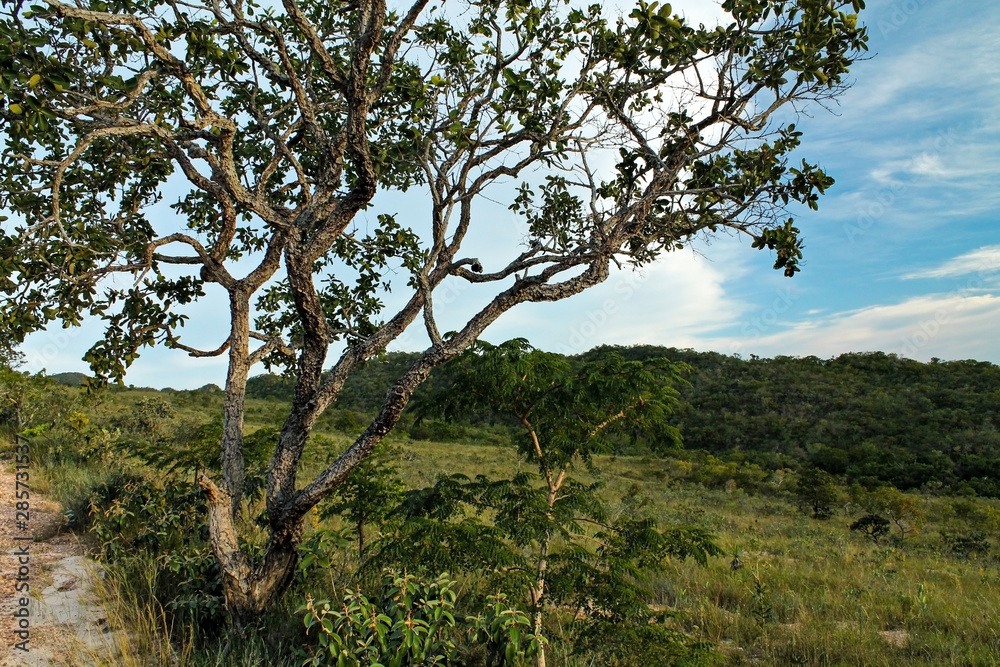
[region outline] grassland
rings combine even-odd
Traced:
[[[926,521],[917,535],[874,542],[848,528],[859,512],[848,503],[826,521],[812,519],[781,494],[751,495],[739,488],[713,489],[683,481],[690,464],[682,459],[599,457],[594,461],[612,506],[626,497],[664,524],[688,524],[710,529],[729,557],[712,559],[706,568],[691,562],[676,562],[654,584],[657,605],[677,610],[680,627],[714,645],[726,665],[885,665],[1000,665],[1000,571],[996,557],[973,554],[965,558],[946,552],[942,535],[968,505],[997,509],[996,501],[923,496],[918,500]],[[522,464],[505,448],[409,441],[403,444],[408,484],[424,485],[445,472],[500,474]],[[734,555],[743,566],[732,570]],[[594,476],[580,470],[586,482]]]
[[[909,493],[918,510],[917,529],[901,538],[897,531],[876,542],[848,528],[863,512],[845,488],[831,519],[815,520],[797,506],[793,493],[794,473],[734,470],[696,453],[679,452],[674,457],[597,457],[591,470],[581,466],[573,472],[584,482],[600,480],[611,511],[656,518],[660,525],[692,525],[712,531],[727,556],[711,559],[705,568],[689,561],[671,563],[651,580],[655,607],[674,611],[674,624],[694,637],[712,645],[716,665],[1000,665],[1000,565],[995,555],[1000,502],[987,499]],[[243,658],[219,658],[182,628],[168,628],[165,614],[135,571],[120,571],[102,587],[113,618],[131,636],[122,664],[267,664],[263,648],[241,647]],[[390,435],[402,481],[409,489],[427,486],[444,474],[499,476],[530,467],[494,431],[482,430],[459,442],[435,442]],[[112,473],[100,457],[61,464],[52,452],[61,446],[55,432],[37,437],[39,461],[48,461],[36,479],[36,489],[58,499],[71,515],[83,516],[91,491]],[[136,390],[111,395],[86,408],[94,424],[112,424],[125,418],[140,399],[162,398],[173,406],[169,427],[179,432],[205,421],[217,410],[220,396],[190,392],[166,393]],[[337,414],[321,420],[315,452],[305,462],[304,478],[347,445],[350,437],[337,427]],[[251,400],[247,412],[248,431],[277,422],[284,407],[275,401]],[[978,550],[957,551],[951,535],[983,534]],[[560,652],[558,625],[549,665],[584,665]],[[300,600],[287,600],[282,613],[290,613]],[[116,463],[138,469],[135,463],[112,456]]]

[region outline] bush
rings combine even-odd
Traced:
[[[862,533],[877,544],[879,544],[881,538],[886,536],[889,532],[890,528],[890,524],[889,520],[881,516],[874,514],[868,514],[851,523],[850,531],[857,531]]]
[[[950,534],[942,531],[942,538],[949,552],[958,557],[965,558],[984,556],[989,552],[991,546],[985,533],[981,531],[974,531],[955,534]]]
[[[208,546],[204,523],[205,505],[204,494],[195,485],[173,476],[163,488],[150,480],[131,473],[119,473],[93,490],[90,499],[90,528],[100,541],[100,559],[126,571],[145,559],[155,559],[158,566],[153,592],[166,611],[177,617],[173,627],[192,626],[207,634],[220,626],[226,620],[222,602],[222,583],[216,560]]]
[[[310,596],[299,610],[308,631],[316,630],[315,642],[308,650],[307,664],[352,667],[363,665],[382,665],[386,666],[470,664],[471,655],[486,647],[485,665],[511,665],[520,657],[536,655],[545,639],[529,633],[530,621],[526,615],[509,607],[503,595],[492,596],[486,608],[478,615],[463,617],[455,614],[455,582],[442,575],[430,583],[418,582],[413,575],[386,572],[376,601],[371,600],[359,590],[347,591],[339,608],[326,600],[314,601]]]

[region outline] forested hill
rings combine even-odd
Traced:
[[[614,348],[632,360],[663,356],[692,365],[691,386],[683,389],[677,417],[687,448],[721,452],[740,450],[775,455],[791,455],[835,474],[847,473],[851,479],[877,478],[904,489],[939,483],[953,487],[967,483],[980,494],[1000,496],[1000,367],[987,362],[961,361],[926,364],[882,353],[847,354],[831,359],[782,357],[741,359],[718,354],[649,347]],[[613,348],[598,348],[583,356],[597,358]]]
[[[826,360],[813,357],[742,358],[652,346],[598,347],[577,358],[594,361],[614,350],[635,361],[663,356],[692,366],[675,419],[682,432],[686,449],[703,449],[716,454],[740,452],[743,457],[769,467],[805,460],[834,474],[845,474],[852,480],[879,479],[903,489],[939,485],[998,497],[1000,491],[1000,367],[987,362],[965,361],[923,363],[882,353],[853,353]],[[372,412],[380,403],[392,381],[417,357],[416,353],[393,353],[370,363],[347,383],[336,408]],[[273,376],[261,376],[251,379],[247,392],[258,398],[291,398],[291,384]],[[447,367],[433,374],[424,389],[447,382]]]

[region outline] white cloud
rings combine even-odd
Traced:
[[[908,273],[902,277],[905,279],[952,278],[966,275],[977,274],[984,276],[1000,271],[1000,244],[982,247],[949,260],[934,268]]]
[[[739,256],[747,252],[737,244],[716,243],[706,257],[687,250],[668,254],[642,272],[614,271],[608,281],[579,295],[558,303],[524,304],[507,313],[488,329],[484,337],[488,340],[497,341],[517,336],[527,337],[539,348],[570,354],[578,353],[602,344],[660,344],[684,347],[693,345],[706,333],[731,325],[748,309],[748,305],[726,294],[724,283],[746,275],[747,270]]]
[[[829,357],[848,352],[882,351],[895,353],[905,357],[926,361],[933,357],[945,359],[978,359],[1000,363],[1000,348],[996,344],[996,332],[1000,317],[1000,297],[991,294],[981,295],[945,294],[915,297],[897,304],[873,306],[815,319],[806,320],[772,334],[747,338],[734,337],[706,339],[694,347],[729,352],[755,353],[764,356],[784,355]]]

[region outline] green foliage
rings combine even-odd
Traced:
[[[176,621],[177,630],[188,624],[207,634],[219,629],[224,620],[221,577],[216,561],[207,542],[207,532],[204,525],[205,499],[199,488],[175,476],[162,486],[139,475],[120,473],[96,487],[91,494],[89,526],[99,542],[99,558],[109,565],[127,570],[131,564],[152,556],[157,560],[157,572],[153,588],[156,598]]]
[[[881,539],[889,534],[890,524],[889,520],[876,514],[867,514],[853,522],[850,526],[850,530],[860,532],[872,540],[875,544],[879,544]]]
[[[590,464],[596,454],[614,451],[620,437],[647,437],[657,450],[676,447],[679,435],[664,420],[676,402],[675,385],[686,368],[661,360],[630,362],[615,354],[596,362],[576,362],[534,349],[520,338],[495,346],[481,341],[444,369],[450,380],[448,389],[425,395],[418,401],[418,416],[439,414],[451,419],[487,414],[519,424],[524,435],[517,443],[520,453],[537,464],[539,475],[521,472],[509,478],[491,479],[480,474],[474,481],[458,474],[440,479],[433,487],[411,492],[397,513],[403,517],[402,528],[385,536],[372,560],[398,559],[408,566],[430,563],[465,566],[518,596],[535,617],[536,633],[542,626],[543,612],[549,605],[579,610],[580,619],[573,624],[582,648],[608,624],[633,626],[652,645],[665,642],[676,648],[684,646],[675,631],[648,629],[657,618],[646,602],[651,592],[642,583],[646,571],[660,569],[671,558],[691,558],[705,565],[709,556],[722,554],[707,532],[690,526],[659,530],[652,520],[622,516],[610,520],[597,483],[584,485],[567,473],[576,460]],[[643,654],[621,644],[615,652],[621,659],[641,660]],[[486,529],[471,515],[492,517],[492,529]]]
[[[323,519],[341,515],[355,529],[359,559],[363,554],[366,543],[365,527],[382,523],[403,498],[405,486],[399,479],[397,463],[399,451],[382,446],[352,471],[345,481],[339,485],[324,503],[319,515]]]
[[[546,502],[547,490],[535,476],[523,473],[508,480],[490,480],[482,476],[474,480],[458,476],[441,478],[435,486],[410,492],[398,511],[404,522],[373,545],[369,555],[371,563],[420,568],[424,571],[443,567],[484,577],[487,584],[516,594],[526,609],[538,611],[531,603],[536,580],[534,572],[541,548],[546,562],[545,595],[552,605],[581,611],[573,627],[580,651],[591,651],[598,637],[604,637],[606,626],[616,625],[626,636],[633,631],[649,640],[669,643],[674,651],[686,645],[677,631],[644,629],[647,624],[664,622],[646,603],[652,593],[645,582],[649,572],[660,571],[672,560],[690,559],[705,565],[709,557],[723,554],[707,531],[693,527],[672,527],[660,531],[652,520],[623,517],[609,523],[597,486],[584,487],[569,479],[562,488],[563,498],[551,506]],[[642,659],[641,646],[622,642],[614,652],[622,659]],[[492,524],[484,524],[475,518],[482,513],[493,517]]]
[[[0,424],[6,425],[18,431],[25,427],[31,421],[44,388],[43,384],[44,380],[40,375],[33,376],[28,373],[18,371],[6,365],[0,365]]]
[[[950,553],[963,558],[977,558],[986,556],[991,549],[991,545],[985,532],[974,530],[957,533],[942,531],[942,539],[945,546]]]
[[[442,575],[430,582],[421,582],[413,575],[388,572],[383,579],[378,597],[370,601],[360,590],[346,591],[340,604],[308,598],[300,610],[306,630],[316,630],[308,664],[316,665],[401,667],[409,665],[469,664],[464,658],[475,645],[486,648],[486,664],[490,666],[515,665],[517,658],[535,656],[544,642],[544,638],[531,633],[527,616],[509,607],[503,594],[491,596],[481,614],[464,618],[456,612],[455,582]]]
[[[833,515],[834,509],[841,496],[835,480],[829,473],[815,468],[806,468],[799,476],[796,483],[796,496],[801,507],[816,519],[828,519]]]
[[[116,421],[118,426],[123,432],[145,438],[155,442],[160,441],[164,434],[164,428],[167,422],[175,418],[176,413],[172,405],[160,397],[152,397],[148,398],[142,398],[134,402],[132,408],[120,416]]]
[[[543,469],[558,470],[565,467],[577,456],[586,462],[595,454],[613,451],[622,439],[644,438],[659,452],[678,446],[679,433],[667,423],[667,416],[677,403],[677,385],[688,367],[671,363],[664,358],[632,363],[613,353],[596,362],[575,363],[559,355],[535,349],[524,339],[515,339],[496,346],[480,340],[442,372],[449,377],[449,384],[416,399],[417,417],[440,415],[452,420],[485,414],[509,420],[520,426],[525,435],[518,443],[519,450]],[[536,439],[545,445],[540,450]]]

